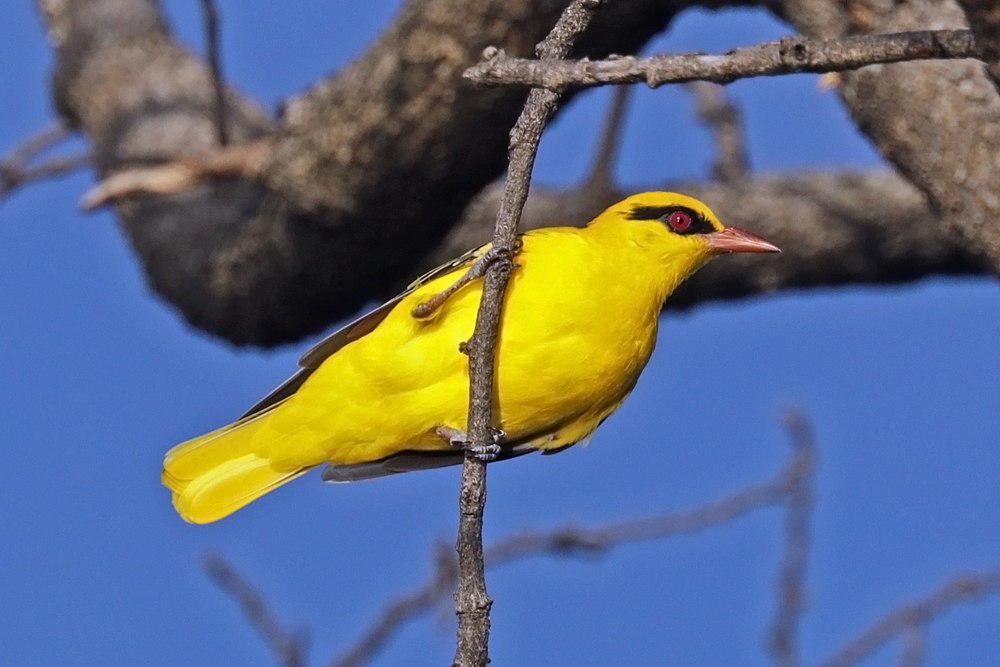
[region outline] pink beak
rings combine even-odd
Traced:
[[[715,232],[704,235],[713,253],[771,253],[782,252],[778,247],[761,237],[752,233],[735,228],[729,227],[720,232]]]

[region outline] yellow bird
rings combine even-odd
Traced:
[[[173,505],[185,520],[199,524],[216,521],[320,464],[326,464],[325,481],[349,481],[460,463],[468,414],[469,364],[460,347],[472,334],[481,294],[481,272],[491,258],[485,245],[418,279],[401,295],[325,339],[301,358],[301,370],[234,423],[173,448],[165,456],[162,481],[173,493]],[[778,248],[758,236],[722,225],[706,204],[677,193],[651,192],[634,195],[608,208],[584,228],[547,228],[524,233],[507,294],[497,351],[496,406],[497,442],[475,453],[485,460],[505,459],[536,451],[555,453],[586,439],[630,394],[654,347],[660,310],[673,289],[716,255],[730,252],[778,252]]]

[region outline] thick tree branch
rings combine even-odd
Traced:
[[[269,148],[264,140],[230,146],[202,155],[153,166],[130,169],[111,174],[83,195],[80,203],[82,208],[89,211],[135,196],[162,196],[182,193],[205,181],[224,178],[254,178],[259,175],[263,158]]]
[[[600,555],[624,545],[690,534],[730,523],[752,512],[782,504],[814,471],[809,448],[793,447],[788,461],[784,468],[769,481],[742,489],[719,499],[690,509],[635,519],[630,519],[595,527],[566,526],[551,530],[529,530],[512,535],[493,544],[485,551],[485,564],[488,569],[538,555],[569,556],[581,554]],[[371,661],[403,624],[431,610],[453,587],[456,574],[453,559],[443,557],[439,551],[434,573],[428,582],[388,604],[365,634],[340,658],[333,662],[333,667],[356,667]]]
[[[301,667],[305,664],[306,654],[306,642],[302,636],[285,630],[272,612],[258,589],[241,576],[224,557],[218,554],[207,554],[204,561],[205,571],[214,582],[240,605],[247,619],[273,652],[279,664],[289,667]]]
[[[818,73],[856,69],[870,65],[916,60],[978,58],[984,54],[970,30],[939,30],[845,37],[834,39],[814,39],[803,37],[789,37],[778,41],[733,50],[723,55],[684,54],[680,55],[658,55],[647,58],[619,57],[603,60],[547,61],[511,57],[501,50],[490,51],[483,61],[467,70],[463,77],[477,84],[535,86],[558,90],[612,84],[647,83],[650,87],[699,80],[722,84],[745,78],[807,72]]]
[[[470,391],[468,432],[473,448],[492,444],[496,424],[502,417],[494,415],[493,406],[496,349],[504,294],[512,270],[517,230],[528,193],[534,163],[542,132],[558,106],[560,95],[554,91],[535,89],[530,92],[510,137],[508,174],[504,182],[491,248],[500,254],[487,270],[474,331],[466,349],[470,360]],[[458,638],[454,664],[463,667],[484,666],[489,662],[488,653],[491,599],[487,595],[484,572],[482,534],[486,489],[486,463],[467,450],[462,469],[460,495],[460,518],[457,542],[459,583],[456,598],[456,612],[458,616]],[[589,24],[601,0],[573,0],[535,51],[540,58],[557,59],[565,57]]]
[[[897,608],[879,619],[860,635],[822,663],[822,667],[844,667],[857,664],[883,645],[916,627],[924,627],[957,605],[975,602],[1000,593],[1000,569],[981,573],[957,576],[926,597]]]
[[[840,92],[859,128],[900,172],[925,193],[951,234],[965,241],[972,251],[983,254],[986,266],[1000,276],[1000,169],[996,168],[1000,148],[1000,96],[979,62],[903,62],[841,75]],[[846,14],[847,29],[869,33],[922,29],[965,29],[964,13],[953,0],[913,0],[903,3],[865,3],[865,10]],[[784,5],[784,15],[806,33],[833,38],[830,27],[817,24],[815,5],[825,5],[835,11],[843,5],[837,0],[791,0]]]

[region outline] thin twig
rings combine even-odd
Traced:
[[[594,161],[589,175],[583,184],[584,188],[593,188],[609,191],[614,188],[614,170],[619,153],[631,89],[626,86],[619,86],[614,89],[610,106],[607,113],[598,143]]]
[[[301,634],[288,632],[283,628],[266,603],[259,590],[236,572],[225,558],[218,554],[207,554],[204,560],[204,567],[210,578],[223,590],[238,602],[251,625],[255,628],[275,655],[279,662],[286,667],[300,667],[305,664],[306,650],[306,641]]]
[[[926,597],[894,609],[874,623],[860,635],[850,642],[821,664],[824,667],[842,667],[857,664],[883,645],[915,626],[925,626],[957,605],[965,603],[975,602],[1000,593],[1000,569],[981,573],[957,576]]]
[[[551,61],[510,57],[500,49],[488,49],[483,61],[466,70],[463,77],[478,84],[535,86],[556,90],[604,85],[646,82],[650,87],[699,80],[727,83],[744,78],[800,73],[820,73],[855,69],[874,64],[933,59],[980,58],[983,50],[969,29],[907,32],[879,35],[850,36],[834,39],[817,39],[798,36],[733,50],[725,54],[656,55],[648,58],[620,57],[599,60]]]
[[[494,419],[493,408],[495,352],[503,298],[512,268],[517,229],[528,191],[532,169],[542,131],[558,104],[560,93],[535,88],[531,92],[511,133],[508,172],[496,222],[492,246],[499,258],[488,267],[473,334],[466,348],[470,358],[470,394],[468,432],[473,447],[484,447],[492,443]],[[491,601],[486,590],[483,555],[482,532],[486,490],[486,464],[467,452],[463,462],[460,490],[460,517],[457,543],[459,579],[455,606],[458,619],[457,643],[454,664],[464,667],[487,665]],[[564,58],[577,38],[586,28],[601,0],[573,0],[535,51],[540,58],[553,59]]]
[[[332,667],[357,667],[371,661],[391,637],[405,622],[429,610],[454,588],[457,572],[454,556],[446,547],[439,545],[436,551],[434,575],[428,583],[410,593],[401,596],[386,606],[366,633],[346,652],[332,663]]]
[[[72,135],[72,131],[62,121],[56,121],[26,139],[6,157],[0,160],[0,164],[23,167],[43,152],[64,141]]]
[[[0,199],[21,186],[34,181],[58,177],[75,171],[89,164],[91,158],[86,154],[78,154],[56,157],[39,164],[32,164],[42,154],[71,136],[72,132],[64,123],[55,122],[25,140],[0,161]]]
[[[625,520],[591,528],[568,525],[557,529],[523,531],[496,542],[485,551],[485,567],[492,568],[537,555],[566,556],[576,554],[603,554],[618,546],[688,534],[727,524],[754,511],[782,504],[791,492],[808,482],[803,478],[814,473],[809,449],[793,448],[790,459],[783,469],[769,481],[742,489],[719,499],[691,509],[636,519]],[[370,628],[342,657],[332,663],[334,667],[355,667],[370,661],[404,623],[430,611],[452,588],[456,572],[453,559],[443,559],[439,553],[434,576],[427,583],[389,604]]]
[[[810,544],[810,519],[814,503],[813,488],[817,449],[811,425],[803,412],[793,409],[786,414],[784,422],[796,454],[795,461],[799,468],[793,478],[794,484],[789,490],[785,505],[785,529],[784,552],[780,572],[777,609],[770,635],[769,648],[775,663],[781,667],[795,667],[801,663],[798,646],[798,625],[805,607],[805,582]]]
[[[18,188],[31,182],[55,178],[75,172],[90,165],[91,159],[89,153],[82,153],[54,158],[41,164],[11,170],[6,164],[0,164],[0,199]]]
[[[225,85],[222,64],[220,40],[219,14],[218,9],[214,0],[201,0],[204,23],[207,57],[212,80],[214,99],[214,115],[216,134],[219,145],[226,146],[229,142]]]
[[[689,85],[696,98],[699,118],[712,132],[715,151],[713,167],[713,175],[716,180],[728,184],[735,184],[746,180],[749,170],[747,157],[744,145],[742,122],[738,107],[728,99],[723,88],[717,84],[697,80]]]

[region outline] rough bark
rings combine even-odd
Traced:
[[[970,30],[937,30],[819,39],[787,37],[779,41],[735,49],[725,54],[661,54],[646,58],[616,57],[600,60],[585,59],[551,62],[540,59],[514,58],[501,50],[489,51],[489,56],[465,72],[464,77],[479,84],[537,86],[559,90],[613,84],[645,83],[653,88],[669,83],[707,81],[722,84],[745,78],[803,73],[822,73],[851,70],[873,65],[925,59],[958,59],[983,56],[983,52]]]

